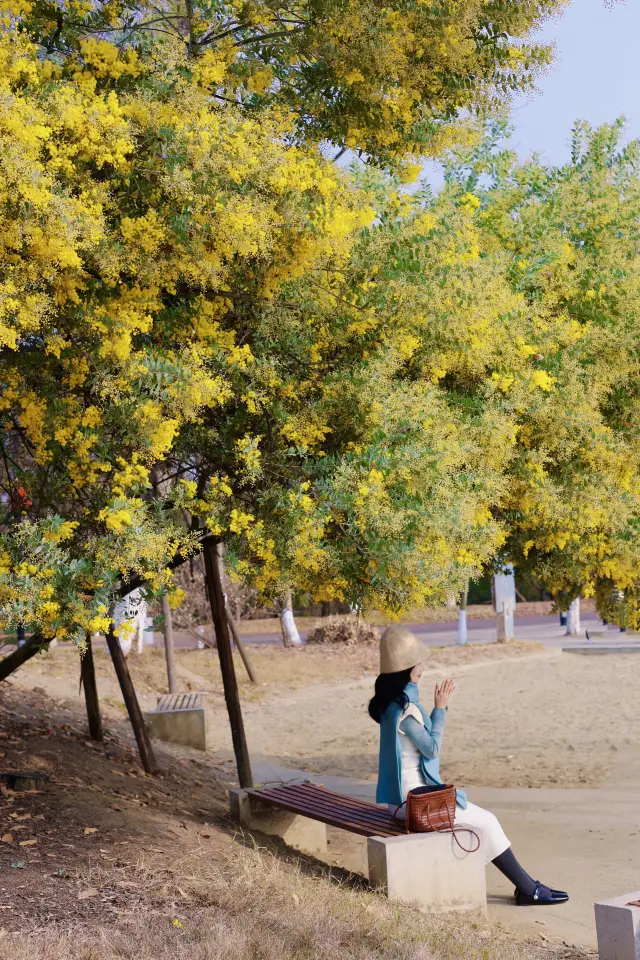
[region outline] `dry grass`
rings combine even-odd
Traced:
[[[409,908],[392,905],[373,892],[346,879],[343,883],[312,872],[303,861],[288,863],[264,851],[232,845],[212,858],[210,851],[192,851],[170,863],[160,858],[142,860],[127,878],[132,894],[130,906],[112,923],[62,931],[40,930],[29,935],[7,934],[0,941],[0,960],[307,960],[494,960],[580,960],[589,954],[515,936],[480,916],[458,915],[428,916]],[[94,875],[92,882],[107,896],[112,878]]]

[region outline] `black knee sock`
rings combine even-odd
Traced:
[[[536,883],[524,869],[517,860],[510,846],[506,851],[492,861],[495,866],[513,883],[515,887],[528,896],[533,896],[536,887]],[[546,888],[540,885],[540,891],[542,895],[547,895]]]

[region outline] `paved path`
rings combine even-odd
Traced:
[[[610,627],[603,627],[597,615],[589,613],[582,618],[582,633],[580,637],[572,638],[565,636],[565,628],[560,626],[558,616],[536,616],[518,617],[515,621],[515,633],[517,639],[538,642],[550,647],[564,647],[584,642],[584,632],[585,628],[591,632],[604,632],[607,640],[633,639],[630,634],[621,634],[618,628]],[[407,624],[426,645],[433,646],[448,646],[457,644],[457,622],[452,622],[439,623],[421,623]],[[484,644],[496,641],[496,625],[495,618],[478,620],[470,620],[468,624],[468,642],[472,644]],[[281,645],[282,641],[279,633],[242,634],[246,644],[270,644]],[[183,633],[176,633],[176,646],[194,647],[197,643],[190,635]],[[162,645],[161,635],[156,635],[155,645]],[[307,632],[301,632],[302,640],[306,639]]]
[[[517,908],[512,901],[513,888],[497,870],[489,866],[487,876],[490,915],[517,929],[587,948],[596,947],[593,902],[640,889],[640,757],[637,751],[621,755],[611,780],[597,789],[521,789],[476,788],[468,790],[471,800],[497,813],[512,843],[514,851],[525,866],[535,877],[569,891],[571,899],[568,904],[556,907]],[[337,777],[319,776],[265,762],[256,757],[252,762],[256,782],[307,778],[339,792],[373,802],[376,790],[373,783]],[[344,839],[345,848],[351,847],[353,860],[353,841]],[[361,861],[364,849],[358,854]]]

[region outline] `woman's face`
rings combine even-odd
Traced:
[[[411,683],[418,684],[421,679],[424,672],[424,668],[422,663],[418,663],[412,670],[410,676]]]

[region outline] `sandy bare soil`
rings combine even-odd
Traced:
[[[422,687],[424,704],[431,702],[433,681],[451,675],[458,687],[448,715],[442,758],[443,774],[460,785],[500,787],[511,786],[595,786],[609,778],[618,751],[633,750],[640,721],[637,672],[639,665],[633,657],[576,657],[526,644],[434,649]],[[315,772],[369,779],[375,778],[379,730],[365,712],[376,671],[377,651],[372,646],[346,649],[321,648],[292,651],[276,648],[251,651],[260,683],[251,685],[237,664],[251,753],[275,764],[293,766]],[[182,690],[208,690],[210,756],[231,758],[231,742],[215,651],[178,651],[179,674]],[[32,661],[16,676],[15,684],[49,693],[66,704],[79,703],[77,657],[73,651],[60,650]],[[130,656],[129,663],[143,707],[149,710],[166,683],[161,651],[147,651],[141,658]],[[124,717],[124,709],[108,656],[99,652],[96,657],[99,685],[104,712],[115,719]]]
[[[453,676],[458,686],[448,714],[442,758],[442,770],[448,780],[466,786],[582,786],[599,784],[609,776],[618,750],[638,742],[634,734],[640,724],[637,664],[632,656],[599,658],[573,657],[553,651],[518,658],[434,667],[422,682],[423,702],[430,703],[433,679]],[[372,692],[372,678],[361,681],[310,685],[306,689],[271,691],[260,704],[246,703],[247,732],[253,750],[271,759],[312,771],[366,779],[375,778],[379,730],[366,714],[366,704]],[[227,748],[226,732],[221,723],[213,725],[212,747],[220,752]]]

